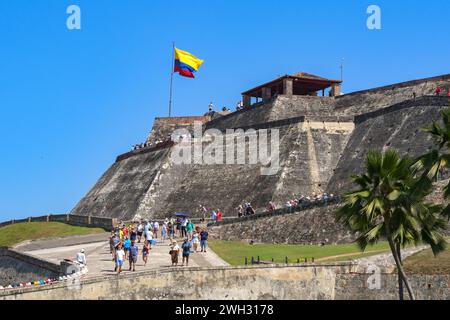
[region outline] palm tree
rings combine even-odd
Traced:
[[[423,131],[431,134],[436,140],[438,147],[430,152],[419,157],[414,165],[415,170],[423,170],[422,180],[434,181],[444,169],[450,169],[450,108],[446,108],[441,111],[442,122],[443,126],[442,127],[438,121],[433,121],[431,126],[423,129]],[[450,199],[450,181],[444,189],[444,199]],[[442,215],[443,214],[450,220],[450,204],[443,209]]]
[[[352,176],[352,181],[360,188],[345,195],[343,205],[336,213],[337,220],[346,225],[357,234],[357,243],[363,252],[368,245],[376,244],[380,239],[387,239],[389,246],[397,267],[399,286],[399,297],[403,300],[403,283],[405,286],[411,300],[416,299],[404,270],[401,255],[401,248],[411,244],[425,243],[430,244],[435,254],[445,249],[446,242],[443,233],[447,225],[447,221],[441,217],[441,206],[425,203],[425,197],[432,191],[432,184],[420,177],[412,166],[414,162],[408,157],[401,158],[397,151],[391,149],[383,153],[372,151],[368,153],[366,161],[366,173]]]

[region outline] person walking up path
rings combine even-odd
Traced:
[[[206,254],[207,250],[208,242],[207,242],[209,234],[208,233],[206,229],[203,229],[201,233],[200,234],[200,238],[201,252],[205,252]]]
[[[148,265],[147,264],[148,258],[150,252],[150,248],[151,249],[149,244],[147,240],[145,240],[145,241],[142,252],[143,256],[144,266]]]
[[[134,273],[138,256],[138,252],[139,250],[137,245],[136,245],[134,241],[132,241],[131,244],[129,251],[129,271],[131,271],[131,269]]]
[[[171,249],[169,253],[171,256],[171,258],[172,266],[176,266],[178,265],[178,261],[180,248],[176,241],[174,240],[171,246]]]
[[[125,252],[122,247],[122,245],[120,242],[116,251],[116,268],[117,274],[120,274],[122,272],[122,268],[125,257]]]
[[[186,260],[186,266],[188,266],[189,262],[189,258],[190,252],[192,245],[188,238],[186,238],[183,243],[182,246],[182,265],[183,267]]]

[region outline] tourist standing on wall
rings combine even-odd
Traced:
[[[201,233],[200,234],[200,238],[201,252],[205,252],[206,254],[206,251],[208,244],[207,240],[209,235],[206,229],[203,229]]]
[[[217,209],[217,215],[216,219],[218,222],[222,221],[223,214],[222,213],[220,209]]]
[[[244,209],[242,205],[239,205],[237,209],[238,215],[238,217],[242,217],[244,214]]]
[[[215,223],[217,218],[217,214],[216,211],[213,210],[211,214],[211,222],[214,223]]]
[[[171,256],[172,267],[173,266],[177,266],[178,262],[178,260],[180,248],[175,240],[172,242],[171,249],[169,252],[169,253]]]
[[[145,240],[142,252],[143,256],[144,266],[146,266],[148,259],[149,254],[150,252],[150,248],[151,250],[149,242],[146,240]]]
[[[186,238],[183,243],[182,246],[182,265],[183,267],[186,260],[186,266],[188,266],[189,260],[190,250],[192,246],[192,245],[188,238]]]
[[[202,215],[202,221],[203,223],[206,219],[207,211],[208,211],[206,207],[204,205],[200,205],[200,211]]]
[[[268,207],[267,207],[269,214],[273,214],[276,208],[275,204],[271,201],[268,203]]]
[[[135,266],[137,261],[138,255],[138,250],[139,252],[138,246],[134,243],[136,242],[132,241],[131,244],[129,251],[129,271],[135,271]]]

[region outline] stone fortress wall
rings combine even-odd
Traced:
[[[358,269],[352,264],[337,264],[319,265],[310,264],[199,268],[158,270],[132,274],[125,274],[119,277],[107,277],[85,280],[73,285],[64,283],[40,287],[33,287],[0,292],[0,300],[66,300],[97,300],[101,299],[116,300],[153,300],[204,300],[215,299],[232,300],[236,299],[247,300],[343,300],[360,299],[381,300],[398,299],[397,279],[395,274],[380,273],[380,287],[375,289],[370,288],[368,282],[370,274]],[[415,275],[410,277],[411,285],[414,289],[417,299],[430,300],[447,300],[450,295],[449,276],[427,276]]]
[[[201,203],[211,209],[219,208],[228,216],[235,215],[235,208],[244,201],[251,202],[254,208],[264,208],[270,199],[281,205],[296,195],[323,192],[342,194],[350,187],[348,180],[350,174],[360,172],[363,158],[370,148],[381,150],[394,146],[404,153],[419,154],[431,147],[433,142],[419,130],[439,117],[439,109],[450,104],[450,97],[431,97],[438,84],[445,90],[450,86],[450,75],[437,77],[412,81],[335,97],[290,96],[280,95],[272,98],[247,110],[234,112],[204,123],[204,129],[218,129],[224,132],[228,129],[278,129],[280,138],[280,170],[273,176],[261,176],[261,165],[204,165],[196,164],[174,165],[170,158],[172,147],[134,156],[114,163],[89,192],[70,213],[80,215],[90,215],[130,219],[136,216],[155,218],[165,217],[179,211],[189,211],[195,216],[200,216],[198,208]],[[179,122],[176,117],[173,124],[170,120],[156,121],[150,137],[157,136],[160,131],[165,135],[180,124],[185,127],[188,120]],[[317,233],[326,223],[332,231],[334,222],[319,218],[322,214],[317,214],[317,220],[311,219],[309,234]],[[297,237],[308,241],[313,238],[309,235]],[[332,237],[327,234],[327,238],[315,237],[320,242]]]

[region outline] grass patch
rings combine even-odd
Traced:
[[[445,250],[436,257],[433,254],[431,248],[420,252],[409,257],[404,260],[404,267],[407,274],[450,274],[450,249]]]
[[[308,258],[309,262],[313,257],[316,262],[328,262],[347,261],[353,259],[390,252],[388,242],[381,242],[374,246],[368,247],[365,253],[361,253],[360,249],[354,244],[330,245],[325,246],[309,245],[266,244],[259,244],[249,245],[248,243],[236,241],[226,241],[210,240],[209,244],[212,250],[220,256],[224,260],[231,265],[244,265],[246,256],[250,260],[252,256],[256,259],[259,254],[261,261],[269,261],[273,258],[275,263],[284,263],[287,256],[289,263],[296,263],[298,259]]]
[[[74,226],[58,222],[31,222],[29,223],[19,223],[10,225],[0,228],[0,246],[5,246],[10,247],[23,241],[28,240],[46,239],[51,238],[99,233],[106,232],[100,228],[93,228]]]

